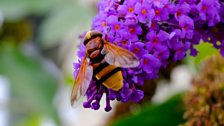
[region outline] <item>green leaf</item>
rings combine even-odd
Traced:
[[[191,61],[192,63],[192,60],[195,64],[199,64],[201,62],[205,61],[205,60],[213,55],[217,54],[220,52],[215,48],[214,47],[211,43],[205,42],[203,42],[198,45],[194,47],[198,50],[198,55],[196,57],[188,56],[187,59]]]
[[[147,104],[141,108],[141,111],[135,115],[132,115],[125,118],[120,119],[112,124],[112,126],[176,126],[184,122],[183,118],[182,118],[184,111],[182,103],[182,95],[177,95],[171,98],[167,101],[163,103],[158,105],[156,104]]]
[[[14,125],[19,126],[40,126],[40,117],[36,115],[34,115],[30,116],[27,120],[27,118],[22,119],[19,121],[18,122],[18,123]]]
[[[18,118],[28,118],[34,115],[40,115],[45,116],[47,115],[57,120],[57,116],[55,108],[53,106],[53,100],[56,90],[56,82],[52,76],[48,73],[47,69],[43,66],[41,62],[33,57],[28,56],[24,55],[20,49],[8,44],[0,45],[0,60],[1,58],[0,67],[0,74],[6,76],[10,81],[11,93],[10,106],[10,110],[12,113],[12,117],[17,119]]]
[[[219,53],[219,51],[215,48],[214,47],[211,43],[205,42],[201,42],[200,44],[195,46],[196,50],[198,50],[198,55],[194,57],[193,57],[189,55],[187,55],[187,57],[185,59],[186,64],[187,64],[192,68],[194,68],[191,70],[195,72],[193,73],[197,73],[199,71],[200,67],[200,63],[204,61],[208,58]]]

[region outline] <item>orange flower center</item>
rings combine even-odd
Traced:
[[[179,11],[177,11],[177,15],[178,17],[181,16],[181,12]]]
[[[155,13],[156,15],[160,15],[160,10],[156,10]]]
[[[207,10],[207,7],[206,6],[202,6],[202,10],[205,11]]]
[[[158,38],[154,38],[153,41],[154,44],[158,43]]]
[[[139,48],[134,48],[134,52],[137,53],[139,52]]]
[[[156,24],[157,23],[153,22],[152,21],[151,28],[155,28]]]
[[[184,27],[185,30],[188,30],[188,26],[186,24]]]
[[[135,31],[135,29],[133,28],[129,28],[130,33],[134,33]]]
[[[143,16],[144,15],[147,13],[146,9],[143,9],[142,12]]]
[[[157,57],[160,59],[161,59],[162,55],[160,52]]]
[[[143,63],[146,64],[148,64],[148,60],[146,59],[144,59]]]
[[[123,46],[124,45],[127,45],[127,41],[122,41]]]
[[[105,20],[102,24],[103,27],[106,27],[106,23]]]
[[[117,24],[114,26],[116,30],[119,30],[120,29],[120,25]]]
[[[181,48],[176,51],[179,52],[179,53],[183,51],[182,50]]]
[[[130,7],[129,6],[128,10],[131,14],[132,13],[134,12],[134,8]]]

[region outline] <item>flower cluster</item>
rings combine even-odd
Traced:
[[[197,55],[197,51],[194,47],[194,45],[199,44],[201,40],[209,42],[213,44],[215,48],[219,49],[222,55],[224,55],[224,34],[223,36],[224,28],[224,3],[220,0],[101,0],[98,4],[98,13],[92,23],[92,29],[100,31],[108,41],[131,51],[136,54],[140,61],[140,65],[136,68],[132,69],[123,69],[124,86],[121,90],[116,92],[106,88],[102,85],[97,92],[95,90],[96,84],[92,81],[87,92],[88,101],[84,103],[84,107],[95,109],[99,109],[99,102],[103,93],[106,93],[107,105],[105,109],[107,112],[111,109],[109,101],[115,99],[119,101],[126,102],[130,100],[136,102],[140,101],[143,97],[143,92],[135,87],[142,86],[145,80],[153,79],[158,77],[158,72],[161,67],[166,67],[170,61],[176,61],[184,59],[188,50],[190,51],[190,55],[195,56]],[[84,54],[86,51],[79,50]]]
[[[186,110],[185,115],[184,115],[187,120],[187,122],[183,125],[186,126],[195,126],[193,125],[199,126],[203,125],[210,126],[220,126],[224,125],[224,77],[224,65],[224,61],[223,57],[219,55],[220,56],[215,56],[208,60],[204,65],[199,75],[200,76],[195,77],[193,81],[193,88],[187,94],[186,99],[185,97]]]

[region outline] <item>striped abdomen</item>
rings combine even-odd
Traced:
[[[117,91],[123,87],[123,78],[121,70],[121,68],[111,65],[109,65],[109,64],[105,62],[101,63],[103,62],[99,63],[93,64],[93,74],[101,85],[101,83],[108,88],[112,89],[113,90]]]

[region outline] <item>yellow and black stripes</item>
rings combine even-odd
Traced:
[[[109,64],[105,62],[101,64],[95,68],[94,67],[93,74],[95,76],[97,74],[106,67],[110,65]]]
[[[97,79],[97,83],[101,84],[102,83],[113,75],[122,70],[120,69],[122,68],[118,67],[114,69],[108,73],[98,80]]]
[[[121,69],[122,68],[111,65],[109,65],[109,64],[105,62],[99,65],[99,66],[94,69],[93,74],[96,78],[97,79],[97,83],[99,84],[103,84],[102,83],[113,75],[116,74],[116,73],[121,71]]]

